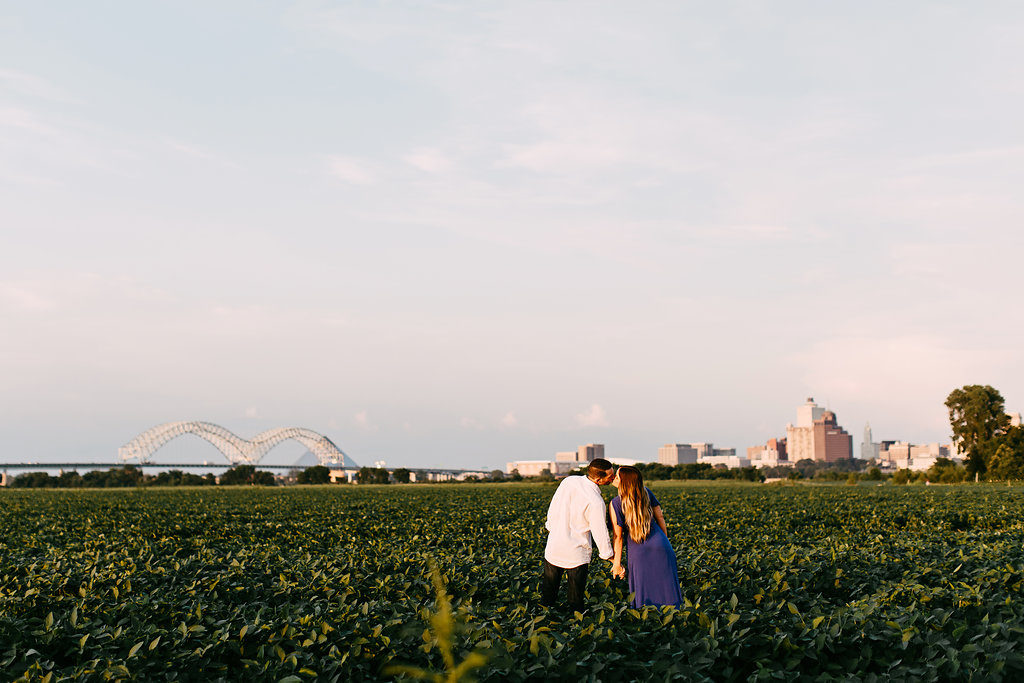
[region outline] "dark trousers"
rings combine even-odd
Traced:
[[[555,606],[563,574],[567,577],[568,599],[570,607],[576,611],[582,612],[585,608],[584,595],[589,569],[589,564],[584,564],[573,568],[567,569],[555,566],[544,560],[541,584],[541,603],[549,607]]]

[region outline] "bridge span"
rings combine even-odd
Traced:
[[[171,440],[187,434],[191,434],[203,439],[218,449],[232,465],[247,464],[256,464],[274,447],[287,440],[297,441],[315,455],[320,464],[328,466],[337,463],[352,467],[359,467],[331,439],[310,429],[294,427],[286,427],[267,430],[248,440],[240,437],[224,427],[212,423],[199,421],[181,421],[161,424],[144,431],[119,449],[118,454],[123,463],[133,460],[140,465],[150,462],[154,453]]]

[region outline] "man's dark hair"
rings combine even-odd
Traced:
[[[593,479],[600,479],[605,477],[614,469],[612,464],[607,460],[600,458],[591,460],[587,468],[587,477]]]

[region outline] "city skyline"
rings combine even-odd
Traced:
[[[618,458],[654,458],[663,443],[711,442],[744,450],[776,436],[806,395],[836,411],[852,435],[869,422],[878,438],[927,443],[949,440],[945,396],[964,384],[991,384],[1014,411],[1024,406],[1024,321],[1016,314],[1024,173],[1024,92],[1019,88],[1024,6],[915,2],[842,7],[799,3],[642,3],[625,7],[524,2],[501,8],[470,3],[368,5],[209,3],[5,6],[0,11],[0,430],[8,460],[113,459],[120,445],[164,421],[206,420],[248,437],[281,425],[308,428],[328,436],[359,463],[499,468],[508,460],[549,455],[579,443],[602,443]],[[167,455],[213,460],[216,450],[179,439]]]
[[[195,448],[183,448],[179,438],[188,434],[199,434],[208,442],[202,449],[215,448],[223,457],[235,462],[240,456],[240,449],[257,448],[256,443],[234,434],[218,425],[200,421],[191,423],[173,422],[155,426],[139,434],[128,444],[118,449],[118,460],[127,464],[149,461],[171,462],[185,454],[184,465],[189,462],[189,454],[197,454]],[[799,446],[793,451],[793,429],[807,429],[824,420],[826,426],[830,424],[851,444],[846,449],[852,458],[867,460],[878,457],[878,442],[874,442],[875,455],[864,457],[863,447],[873,434],[869,423],[865,425],[860,452],[853,449],[851,436],[842,425],[837,425],[835,412],[818,405],[809,396],[804,403],[796,407],[797,420],[784,425],[787,437],[781,439],[784,460],[791,463],[806,458],[829,461],[842,457],[829,454],[827,445],[815,456],[813,446]],[[703,461],[712,462],[717,458],[740,458],[740,466],[771,466],[775,463],[762,463],[758,455],[749,464],[736,454],[737,447],[714,448],[711,442],[662,444],[656,454],[608,454],[614,460],[653,462],[671,465]],[[279,464],[282,454],[304,451],[303,461],[313,455],[305,441],[325,438],[304,428],[286,428],[278,427],[256,437],[269,440],[259,452],[270,453],[280,445],[285,445],[264,462]],[[604,444],[589,443],[579,446],[577,450],[556,452],[554,458],[541,458],[535,462],[557,462],[576,463],[604,456]],[[907,449],[914,444],[898,439],[881,441],[884,447],[892,443]],[[750,451],[764,449],[764,443],[747,448],[747,460],[751,460]],[[1020,414],[1010,411],[1009,416],[1013,424],[1020,424]],[[396,466],[422,465],[424,463],[403,461]],[[767,442],[770,448],[779,439],[769,438]],[[368,463],[353,463],[346,466],[368,466]],[[938,441],[924,447],[939,447]],[[490,463],[474,465],[486,469]],[[792,452],[786,453],[787,439]],[[327,439],[328,448],[337,447]],[[259,460],[246,460],[252,462],[263,462],[261,455]],[[223,441],[226,446],[218,446],[217,441]],[[811,450],[805,454],[801,448]],[[432,463],[436,467],[444,466]]]

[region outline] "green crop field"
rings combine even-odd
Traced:
[[[476,653],[487,661],[471,673],[479,680],[850,679],[1015,679],[1024,674],[1024,550],[1024,489],[1004,486],[898,487],[703,485],[655,483],[676,551],[686,604],[681,610],[629,609],[623,582],[608,580],[607,563],[593,561],[587,614],[547,613],[537,606],[544,515],[553,486],[519,484],[503,485],[0,491],[0,672],[5,680],[387,680],[386,667],[400,665],[445,672],[445,626],[429,567],[434,560],[446,584],[453,612],[453,665]]]

